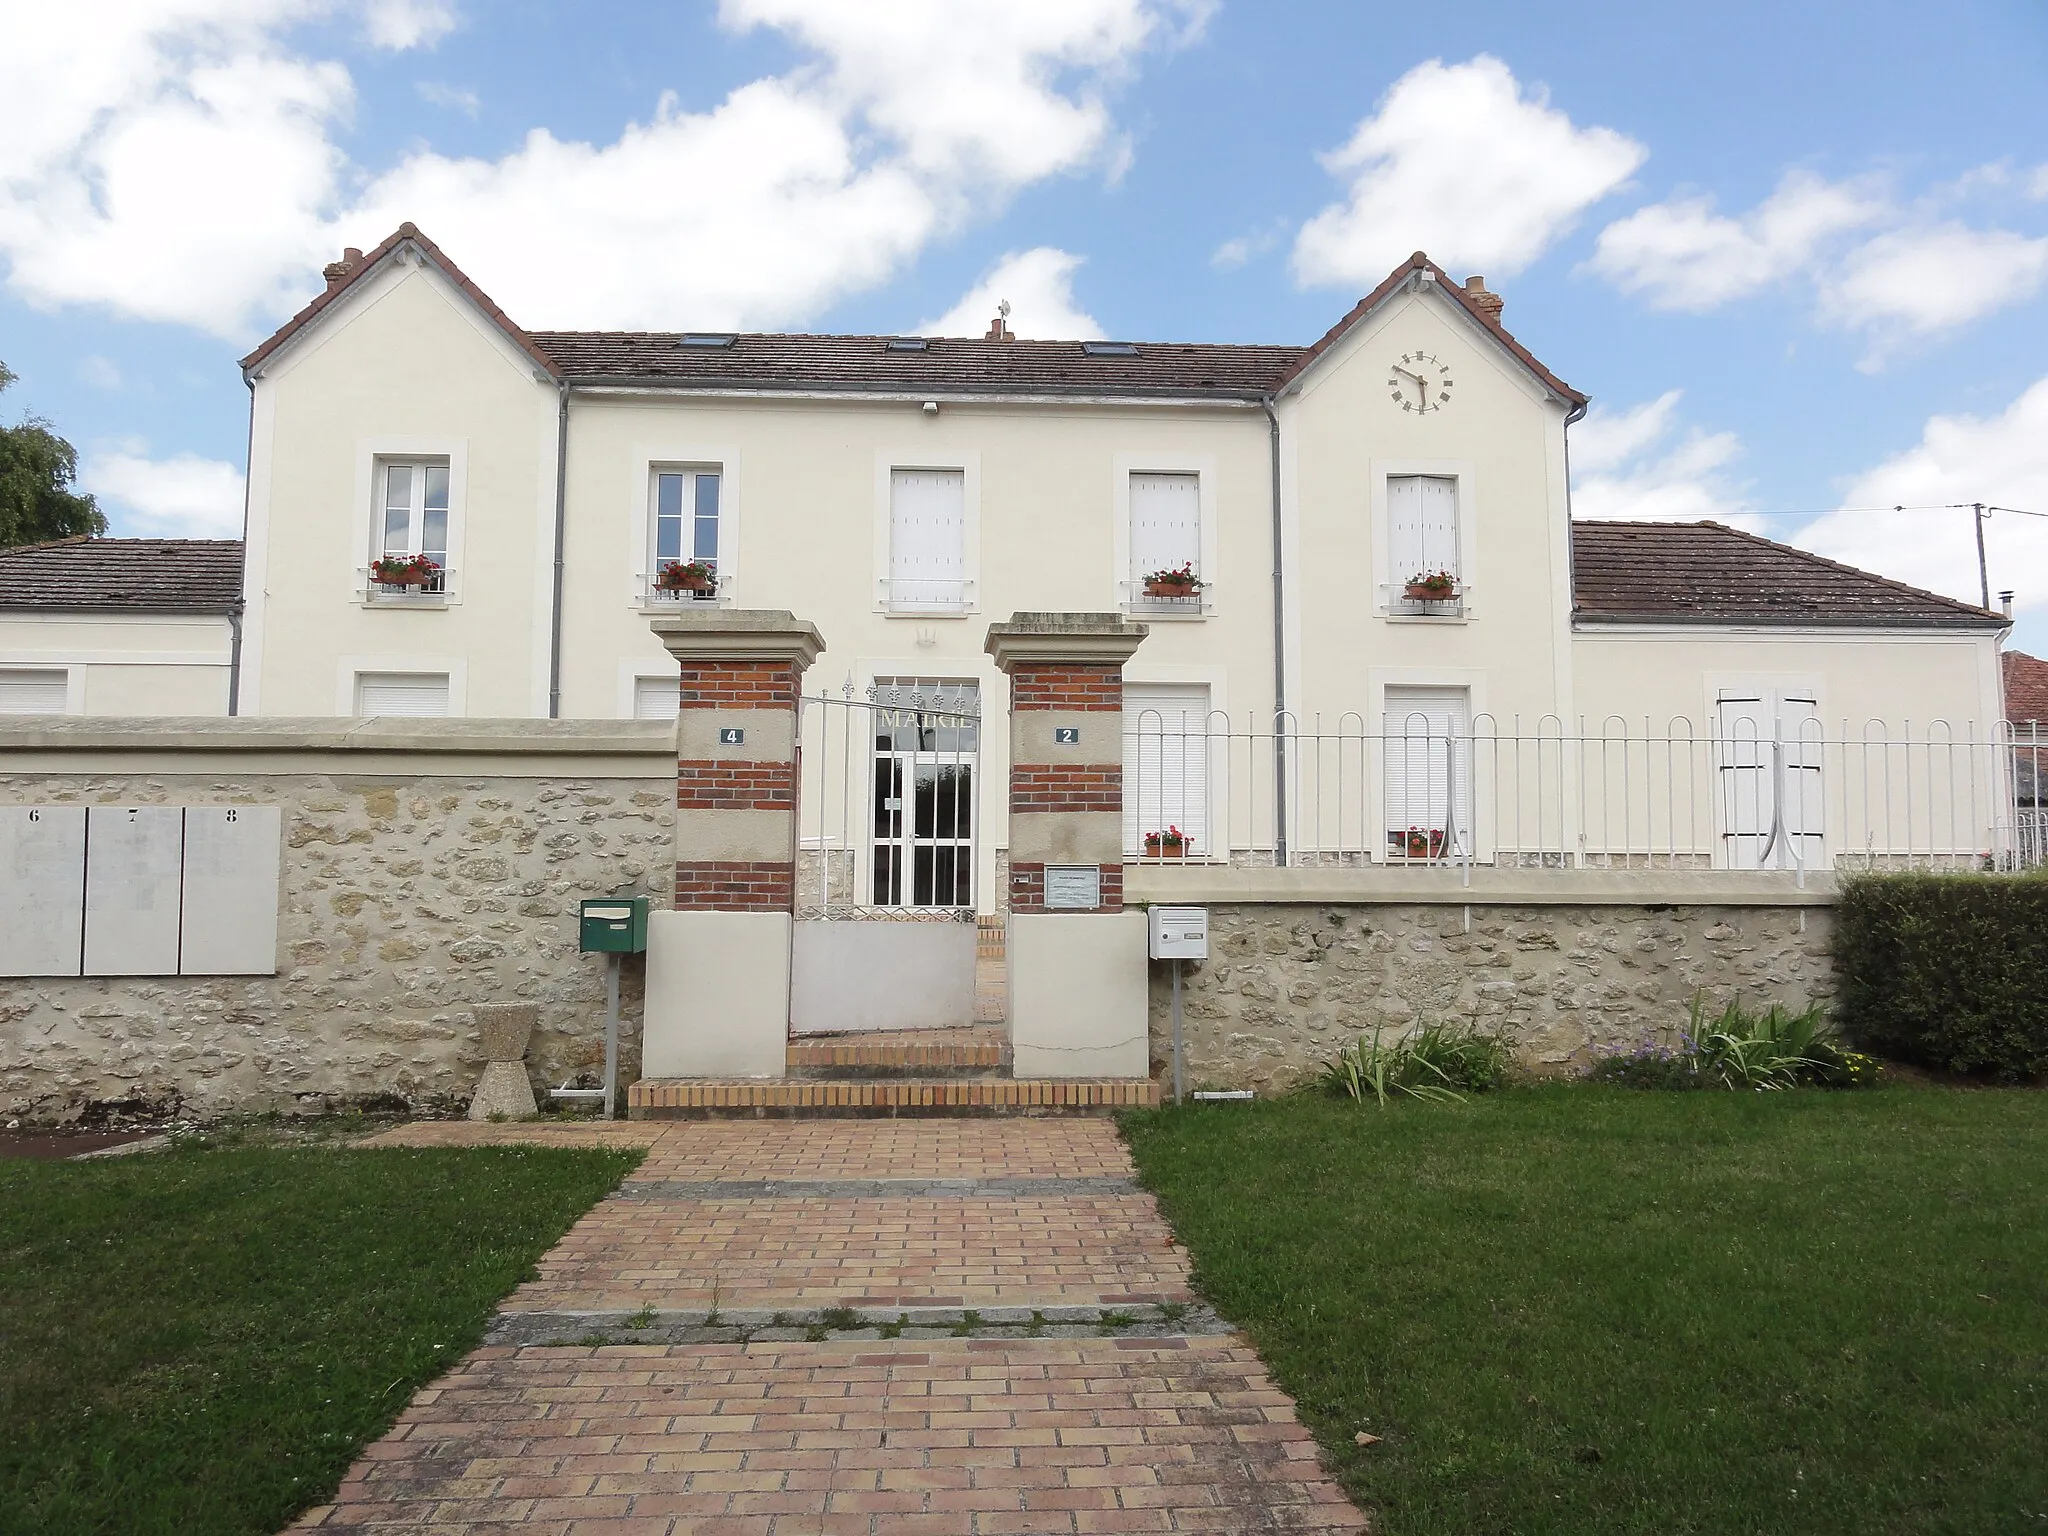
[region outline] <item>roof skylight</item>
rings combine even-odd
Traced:
[[[1134,343],[1114,341],[1083,341],[1082,346],[1084,353],[1089,356],[1106,357],[1134,357],[1138,355],[1138,348]]]
[[[679,345],[684,347],[710,349],[732,347],[737,337],[732,333],[686,333],[680,338]]]
[[[891,337],[886,344],[887,350],[901,352],[923,352],[928,350],[929,342],[927,338],[911,336]]]

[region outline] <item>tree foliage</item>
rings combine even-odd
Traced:
[[[30,415],[14,426],[0,426],[0,548],[106,531],[107,521],[90,494],[71,490],[77,471],[77,451],[42,419]],[[0,391],[4,391],[17,377],[0,363]]]

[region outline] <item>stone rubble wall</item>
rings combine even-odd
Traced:
[[[1675,1039],[1697,994],[1715,1011],[1731,999],[1799,1008],[1831,995],[1831,912],[1823,907],[1530,905],[1469,907],[1450,905],[1310,905],[1211,904],[1210,961],[1183,963],[1183,1031],[1187,1083],[1193,1087],[1283,1092],[1312,1077],[1339,1049],[1379,1028],[1387,1041],[1429,1022],[1465,1021],[1506,1035],[1529,1070],[1560,1074],[1586,1065],[1598,1049],[1630,1046],[1647,1038]],[[1154,1076],[1171,1075],[1171,966],[1151,964],[1150,1019]]]
[[[15,978],[0,981],[0,1118],[58,1122],[109,1105],[175,1107],[196,1115],[271,1110],[322,1110],[395,1096],[416,1107],[466,1105],[486,1064],[472,1011],[479,1002],[533,1002],[540,1018],[525,1060],[537,1094],[580,1074],[602,1074],[606,959],[577,951],[579,899],[633,890],[666,908],[674,866],[672,779],[249,774],[88,776],[35,773],[0,777],[0,804],[280,804],[284,829],[278,975],[254,977]],[[643,963],[630,955],[621,969],[621,1085],[638,1078]]]

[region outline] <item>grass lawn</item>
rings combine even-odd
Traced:
[[[1252,1336],[1350,1491],[1391,1536],[1956,1533],[2048,1532],[2048,1093],[1891,1088],[1851,1093],[1657,1093],[1577,1086],[1517,1089],[1455,1105],[1364,1106],[1315,1098],[1146,1112],[1123,1122],[1139,1165],[1192,1254],[1202,1291]]]
[[[367,1151],[192,1148],[88,1163],[0,1161],[0,1533],[176,1533],[185,1536],[274,1531],[332,1490],[360,1447],[387,1426],[412,1393],[475,1344],[494,1305],[575,1220],[638,1162],[640,1152],[499,1148]]]

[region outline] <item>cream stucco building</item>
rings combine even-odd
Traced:
[[[1310,347],[1018,341],[997,321],[985,338],[526,332],[410,225],[329,268],[327,289],[244,362],[253,410],[238,708],[252,714],[619,718],[673,713],[674,667],[649,622],[686,604],[790,610],[825,638],[808,685],[841,698],[934,701],[961,712],[988,698],[971,750],[1004,761],[1003,682],[983,649],[988,625],[1017,611],[1122,611],[1151,627],[1127,668],[1126,835],[1134,858],[1171,827],[1185,857],[1469,858],[1542,864],[1628,854],[1718,864],[1884,852],[1898,840],[1852,808],[1846,760],[1821,812],[1783,809],[1808,767],[1797,743],[1900,734],[1938,721],[1970,751],[1996,743],[2004,618],[1714,525],[1578,524],[1571,520],[1566,433],[1587,402],[1502,328],[1499,298],[1415,255]],[[976,786],[969,824],[975,900],[996,889],[1003,807]],[[869,787],[842,787],[844,832],[867,817]],[[703,591],[663,589],[663,568],[688,566]],[[378,581],[376,560],[415,561],[417,577]],[[1182,568],[1201,585],[1179,590],[1147,579]],[[1990,836],[1976,814],[1957,846]]]

